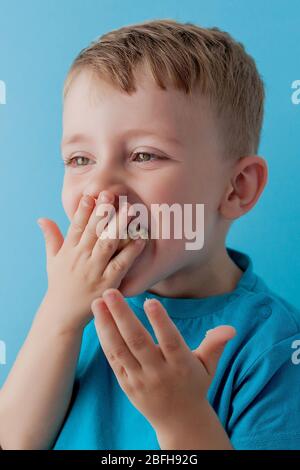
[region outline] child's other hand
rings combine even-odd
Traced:
[[[235,336],[236,330],[228,325],[219,326],[210,331],[200,344],[197,349],[191,351],[161,303],[157,299],[145,300],[144,309],[159,343],[155,344],[151,336],[129,306],[118,289],[110,289],[100,298],[93,301],[92,308],[95,318],[95,325],[101,345],[109,363],[112,368],[121,387],[135,407],[145,416],[158,434],[166,436],[184,429],[189,430],[194,429],[194,424],[203,418],[202,413],[208,405],[206,398],[207,392],[215,374],[218,362],[228,341]]]
[[[129,204],[126,204],[112,216],[114,208],[113,203],[114,197],[111,193],[112,203],[106,204],[104,211],[109,209],[109,221],[106,228],[107,219],[95,214],[99,203],[103,204],[100,199],[100,194],[95,206],[95,200],[90,196],[83,196],[72,220],[65,240],[56,223],[48,219],[39,219],[38,222],[43,232],[46,246],[48,285],[48,289],[44,301],[51,312],[51,316],[59,321],[63,331],[82,329],[93,318],[90,305],[95,298],[101,296],[105,289],[119,286],[123,278],[145,245],[145,241],[140,245],[135,241],[131,241],[112,259],[120,243],[118,227],[120,222],[120,230],[126,229],[130,219],[127,213]],[[109,237],[101,239],[100,235],[105,230],[109,233]]]

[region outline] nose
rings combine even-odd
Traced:
[[[97,200],[101,192],[105,190],[114,196],[113,204],[116,211],[127,202],[132,205],[138,202],[138,197],[133,188],[130,188],[126,183],[125,177],[120,169],[115,166],[110,168],[106,165],[96,171],[91,172],[92,174],[86,184],[83,191],[83,195],[89,195]],[[143,211],[140,215],[142,225],[148,229],[148,233],[151,233],[151,227],[154,223],[151,216],[151,210],[149,218],[147,206],[146,209],[147,214],[143,215]]]
[[[112,197],[112,194],[114,198],[113,203],[117,211],[119,208],[119,202],[122,204],[125,202],[129,202],[128,199],[128,191],[124,187],[116,186],[104,186],[106,187],[101,187],[101,189],[93,190],[85,189],[83,193],[83,196],[87,194],[91,196],[96,200],[97,200],[100,193],[105,190],[109,192]],[[122,198],[126,197],[126,199],[119,201],[119,197],[124,197]]]
[[[128,188],[125,183],[121,180],[121,176],[119,175],[114,166],[114,169],[104,168],[98,171],[93,172],[93,174],[87,183],[83,191],[83,195],[89,195],[96,199],[97,199],[100,193],[105,190],[114,195],[114,205],[117,211],[119,207],[119,196],[126,196],[128,199]]]

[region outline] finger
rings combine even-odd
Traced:
[[[95,326],[100,343],[105,354],[115,374],[118,376],[124,375],[124,368],[127,374],[138,372],[141,370],[140,364],[132,354],[121,335],[109,310],[106,305],[105,301],[100,297],[92,302],[91,308],[95,318]]]
[[[143,368],[157,368],[161,365],[162,357],[149,332],[148,332],[129,306],[120,292],[116,289],[111,289],[111,288],[104,291],[102,296],[118,328],[122,337],[132,354]]]
[[[92,251],[92,257],[96,260],[100,270],[103,274],[103,276],[111,281],[113,281],[114,285],[119,285],[116,283],[121,281],[128,270],[134,260],[140,253],[143,247],[138,242],[135,246],[132,241],[116,254],[118,248],[120,244],[120,234],[125,233],[130,217],[128,214],[126,206],[123,206],[119,214],[114,217],[115,220],[110,221],[112,225],[107,228],[105,237],[99,237]],[[115,237],[115,225],[120,225],[120,232]]]
[[[132,216],[129,216],[128,213],[130,207],[130,203],[124,203],[118,212],[112,218],[108,225],[106,230],[98,235],[102,238],[116,239],[119,245],[119,240],[122,235],[123,240],[127,232],[126,228]]]
[[[106,221],[101,220],[97,225],[96,232],[98,236],[95,243],[91,253],[91,257],[96,260],[97,268],[102,274],[106,267],[110,259],[114,254],[119,244],[119,238],[112,232],[116,232],[118,223],[120,216],[127,219],[127,215],[123,207],[121,214],[116,214],[115,211],[113,216],[109,222],[106,230],[104,231],[102,230],[105,224],[106,226]]]
[[[217,368],[218,363],[226,345],[229,340],[233,338],[236,334],[236,330],[232,326],[226,325],[222,325],[208,331],[205,337],[197,349],[193,351],[197,358],[201,360],[207,371],[210,376],[214,376]]]
[[[103,201],[104,192],[100,193],[97,200],[96,199],[96,204],[81,239],[80,244],[82,248],[91,251],[98,239],[99,234],[98,230],[103,231],[106,225],[112,218],[116,211],[113,204],[114,200],[114,194],[105,190],[105,195],[107,194],[111,199]]]
[[[190,355],[191,351],[185,342],[178,329],[172,321],[163,305],[156,299],[147,299],[144,303],[144,309],[155,333],[162,352],[167,362],[175,366],[177,366],[185,363]]]
[[[118,287],[126,274],[137,258],[141,254],[144,249],[146,245],[146,240],[140,239],[132,240],[116,255],[110,260],[111,256],[111,253],[105,253],[101,252],[101,246],[95,250],[95,257],[98,257],[106,266],[102,266],[103,274],[103,278],[109,280],[110,285]],[[114,248],[113,252],[116,250]]]
[[[83,234],[95,204],[94,200],[90,195],[86,195],[81,198],[78,207],[74,215],[67,233],[66,238],[66,243],[74,246],[78,244]]]
[[[49,219],[40,218],[37,222],[41,229],[44,237],[45,243],[47,260],[50,256],[55,256],[61,247],[64,241],[64,238],[61,232],[56,223]]]

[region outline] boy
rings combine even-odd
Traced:
[[[81,52],[74,62],[65,84],[62,153],[66,168],[62,196],[63,206],[71,222],[65,241],[56,224],[48,219],[40,219],[46,242],[48,289],[25,343],[1,392],[0,401],[0,443],[3,448],[102,449],[300,449],[298,382],[298,370],[291,360],[292,343],[299,338],[299,312],[269,289],[254,272],[249,255],[225,247],[226,236],[232,222],[253,208],[267,181],[267,164],[257,153],[263,114],[264,89],[253,59],[227,33],[169,20],[159,20],[126,27],[108,33]],[[150,239],[141,243],[131,242],[117,252],[120,232],[115,233],[108,222],[109,231],[117,237],[101,238],[107,222],[99,226],[97,211],[106,202],[119,208],[120,196],[127,196],[129,204],[141,203],[148,208],[154,203],[205,204],[204,247],[198,251],[186,250],[183,239]],[[127,207],[112,215],[123,231],[129,221]]]

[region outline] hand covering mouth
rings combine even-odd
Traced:
[[[137,226],[132,227],[131,225],[127,227],[126,232],[126,238],[122,238],[120,239],[118,247],[116,251],[116,254],[122,250],[125,246],[129,244],[131,240],[134,240],[140,238],[147,240],[149,240],[148,230],[144,227],[142,225],[141,227],[139,223],[135,225]]]

